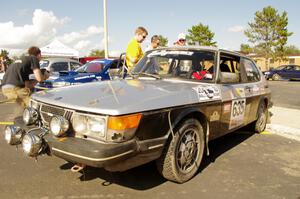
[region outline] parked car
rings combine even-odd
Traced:
[[[290,80],[300,80],[300,66],[296,65],[283,65],[269,71],[264,72],[266,79],[279,80],[285,79]]]
[[[156,160],[158,170],[166,179],[180,183],[190,180],[198,171],[205,151],[209,154],[209,141],[249,125],[254,132],[260,132],[265,129],[268,118],[268,109],[271,105],[270,92],[267,82],[252,60],[240,54],[211,47],[171,47],[148,51],[131,72],[126,79],[121,79],[77,85],[52,90],[48,92],[39,92],[33,95],[29,106],[25,109],[22,120],[16,120],[14,125],[6,126],[5,131],[5,139],[10,145],[21,144],[25,153],[33,158],[43,154],[51,154],[74,163],[73,171],[79,171],[85,166],[102,167],[110,171],[123,171]]]
[[[118,74],[119,70],[122,65],[122,61],[118,59],[98,59],[91,61],[80,67],[74,71],[69,71],[59,72],[59,76],[57,78],[53,78],[45,81],[36,85],[36,89],[39,90],[67,86],[71,85],[84,83],[97,81],[110,80],[113,76]]]
[[[68,71],[75,70],[81,66],[83,65],[79,62],[75,60],[66,58],[48,58],[40,61],[40,67],[43,68],[47,69],[51,74],[58,74],[58,72],[63,71]]]

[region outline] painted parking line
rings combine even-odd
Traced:
[[[266,131],[261,132],[260,134],[264,135],[268,135],[273,133]]]
[[[13,125],[15,123],[13,122],[0,122],[0,125]]]

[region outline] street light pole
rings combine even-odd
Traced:
[[[104,13],[103,11],[104,15],[104,44],[105,58],[108,58],[108,36],[107,21],[107,7],[106,0],[103,0],[103,9]]]

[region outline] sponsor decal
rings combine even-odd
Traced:
[[[238,97],[243,97],[241,98],[245,97],[245,92],[244,88],[236,88],[235,90]]]
[[[214,111],[210,117],[210,121],[212,122],[213,121],[219,121],[220,119],[220,113],[219,115],[218,111]]]
[[[95,77],[95,75],[91,75],[87,76],[84,76],[75,78],[75,80],[85,79],[88,78]]]
[[[200,101],[209,100],[216,100],[221,98],[220,96],[220,92],[218,88],[219,87],[213,86],[202,86],[204,85],[192,88],[196,91],[196,92],[198,96],[198,100]]]
[[[231,111],[231,115],[230,120],[229,129],[231,129],[240,125],[243,123],[245,114],[246,106],[246,99],[237,99],[232,101]]]
[[[231,111],[231,102],[227,102],[229,103],[225,103],[223,106],[223,113],[230,113]]]
[[[148,54],[147,57],[150,57],[158,55],[160,56],[171,55],[193,55],[194,53],[195,52],[187,51],[172,51],[160,50],[158,51],[154,51]]]

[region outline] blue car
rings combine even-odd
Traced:
[[[279,80],[285,79],[288,80],[300,80],[300,66],[296,65],[283,65],[269,71],[264,72],[266,79]]]
[[[48,89],[78,84],[97,81],[109,80],[111,79],[111,75],[114,75],[118,73],[119,69],[121,69],[122,65],[123,62],[118,59],[97,59],[87,63],[74,71],[67,71],[59,72],[59,76],[55,77],[55,76],[43,82],[36,85],[36,90],[38,91],[39,90]]]

